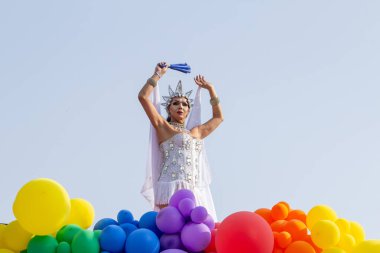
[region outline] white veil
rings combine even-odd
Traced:
[[[162,158],[160,154],[158,140],[156,131],[150,123],[149,145],[147,161],[145,182],[142,188],[141,192],[155,210],[157,210],[154,199],[154,192],[156,188],[156,183],[160,174],[160,166]],[[205,150],[204,141],[202,140],[203,147],[199,158],[200,173],[198,183],[194,191],[199,205],[206,207],[210,215],[217,221],[217,218],[211,192],[209,186],[211,182],[211,173]],[[186,127],[189,130],[201,124],[201,87],[198,87],[194,101]],[[157,85],[153,91],[153,104],[158,112],[161,114],[160,101],[159,86]]]

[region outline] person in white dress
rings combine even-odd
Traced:
[[[141,192],[144,196],[152,205],[155,210],[159,210],[165,207],[169,204],[170,197],[179,189],[188,189],[192,191],[196,198],[197,204],[206,207],[210,215],[217,221],[215,209],[209,186],[211,182],[211,178],[210,171],[205,151],[203,139],[213,132],[223,121],[223,116],[221,106],[214,87],[211,83],[205,80],[204,76],[198,75],[193,79],[198,86],[197,94],[195,98],[194,105],[192,105],[193,99],[190,99],[191,91],[184,93],[182,89],[182,84],[180,80],[174,92],[169,85],[169,96],[163,96],[165,103],[161,103],[165,108],[168,115],[166,120],[160,113],[160,100],[158,82],[165,74],[168,69],[168,63],[162,62],[156,65],[153,75],[147,81],[138,94],[138,98],[151,123],[150,144],[147,167],[147,175]],[[201,88],[206,89],[210,95],[210,103],[212,107],[212,118],[205,123],[201,124],[200,120],[201,112],[201,106],[200,95]],[[190,116],[186,126],[184,121]],[[153,91],[153,102],[150,98]]]

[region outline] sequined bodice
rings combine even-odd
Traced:
[[[192,184],[196,184],[199,176],[199,169],[198,164],[200,152],[202,148],[202,141],[195,138],[190,135],[189,132],[183,132],[174,135],[169,139],[160,144],[160,150],[162,154],[162,159],[161,172],[160,176],[159,181],[164,182],[170,182],[178,180],[184,180],[188,183]]]

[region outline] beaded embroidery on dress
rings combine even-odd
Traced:
[[[176,134],[167,140],[160,144],[160,151],[162,155],[161,173],[160,174],[157,185],[157,190],[155,193],[155,200],[156,204],[168,204],[169,200],[168,198],[174,194],[178,189],[188,189],[193,191],[198,186],[199,172],[199,158],[202,145],[202,141],[194,138],[190,135],[188,129],[187,132],[179,133]]]

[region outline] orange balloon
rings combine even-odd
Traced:
[[[275,232],[274,237],[276,246],[277,246],[283,249],[287,247],[292,241],[292,237],[291,234],[285,231],[281,232]]]
[[[276,221],[275,221],[271,223],[271,227],[273,232],[280,232],[284,231],[285,227],[285,225],[289,222],[285,220],[278,220]]]
[[[308,242],[314,249],[316,253],[321,253],[323,250],[314,244],[314,243],[311,238],[311,235],[307,235],[307,236],[304,241]]]
[[[297,219],[301,221],[306,224],[306,213],[304,211],[300,210],[291,210],[288,215],[287,220]]]
[[[271,210],[271,216],[273,220],[283,220],[287,218],[289,211],[288,207],[286,205],[282,203],[277,203],[279,204],[274,205]]]
[[[269,223],[267,224],[271,224],[273,221],[273,219],[271,217],[271,210],[267,208],[260,208],[255,211],[255,213],[259,215],[263,218]]]
[[[291,209],[290,206],[287,202],[283,201],[282,201],[277,204],[283,204],[287,207],[288,211],[288,213]]]
[[[287,222],[284,228],[284,230],[290,233],[294,241],[300,240],[304,240],[307,235],[308,231],[306,225],[302,221],[295,219],[294,219]]]
[[[313,247],[308,243],[304,241],[296,241],[292,243],[286,248],[285,253],[315,253],[315,251]]]

